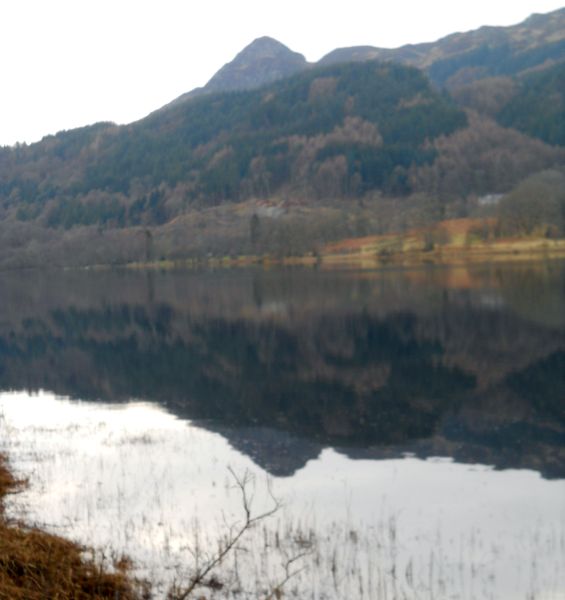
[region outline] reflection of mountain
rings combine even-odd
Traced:
[[[536,469],[549,477],[565,477],[565,327],[558,318],[544,319],[525,298],[534,297],[529,285],[538,289],[538,306],[565,306],[564,267],[557,265],[465,271],[442,270],[364,274],[287,271],[271,273],[257,271],[171,274],[123,273],[77,273],[43,276],[7,275],[2,279],[2,318],[0,322],[0,388],[5,389],[46,389],[76,398],[118,401],[141,397],[165,405],[168,409],[226,437],[233,446],[275,475],[289,475],[329,445],[352,457],[378,458],[412,452],[422,456],[450,456],[459,461]]]

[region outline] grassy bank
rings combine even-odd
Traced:
[[[319,247],[317,251],[299,255],[256,255],[250,254],[233,256],[179,259],[128,263],[127,268],[138,269],[154,268],[162,270],[180,268],[215,267],[244,267],[254,265],[266,267],[281,265],[286,266],[308,266],[377,268],[389,265],[415,266],[429,263],[451,265],[495,261],[517,261],[565,257],[565,239],[550,239],[540,234],[513,238],[494,236],[496,221],[492,219],[474,219],[466,218],[442,221],[429,227],[410,229],[404,232],[346,238]]]
[[[8,468],[5,457],[0,456],[0,600],[79,600],[83,599],[104,600],[139,600],[143,596],[128,578],[126,570],[127,562],[115,565],[116,571],[110,574],[88,556],[84,548],[74,543],[34,528],[29,528],[17,523],[11,523],[5,515],[4,502],[6,495],[16,492],[24,483],[15,480]]]

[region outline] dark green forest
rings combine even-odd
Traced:
[[[560,63],[543,71],[530,73],[520,81],[517,93],[503,108],[498,116],[498,121],[506,127],[511,127],[551,144],[565,146],[565,63]]]

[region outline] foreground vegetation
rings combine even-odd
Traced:
[[[124,557],[114,562],[111,568],[94,559],[95,551],[55,535],[17,523],[12,523],[5,517],[3,503],[0,507],[0,600],[148,600],[162,595],[154,596],[151,583],[133,579],[128,572],[133,566],[131,561]],[[257,524],[276,513],[281,505],[273,496],[271,507],[261,514],[252,513],[252,498],[248,489],[251,477],[246,473],[241,477],[230,471],[241,494],[244,515],[242,521],[231,525],[228,532],[217,541],[217,549],[212,553],[192,556],[196,563],[186,581],[174,581],[166,593],[167,600],[185,600],[194,596],[202,588],[221,591],[224,585],[216,576],[215,572],[225,559],[237,551],[240,540]],[[298,553],[286,560],[285,577],[269,586],[262,595],[267,600],[282,597],[282,588],[297,572],[289,567],[304,555]],[[0,503],[8,493],[13,493],[25,483],[15,479],[7,466],[5,457],[0,454]]]
[[[139,600],[142,596],[126,575],[127,561],[115,564],[116,571],[110,574],[84,553],[85,549],[77,544],[39,530],[10,522],[6,517],[2,506],[0,514],[0,598],[14,600],[42,600],[48,598],[52,600],[82,599],[105,600]],[[15,492],[23,483],[15,480],[7,467],[5,458],[0,456],[0,502],[7,494]]]

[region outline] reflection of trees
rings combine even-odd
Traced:
[[[548,358],[536,362],[527,368],[515,374],[511,375],[508,379],[509,386],[519,395],[528,401],[533,410],[547,416],[547,418],[555,420],[555,423],[565,423],[565,350],[551,354]]]
[[[565,292],[565,272],[559,262],[547,262],[516,268],[509,272],[502,269],[498,272],[501,290],[505,300],[516,313],[525,318],[541,325],[563,328],[565,324],[564,296]]]
[[[517,315],[505,308],[504,302],[483,302],[486,292],[506,298],[506,290],[518,291],[532,283],[550,297],[562,297],[562,269],[542,271],[546,290],[527,270],[499,271],[488,277],[500,287],[460,291],[442,288],[434,271],[432,286],[410,284],[401,275],[372,279],[309,274],[304,279],[290,271],[271,278],[261,272],[215,276],[207,274],[178,278],[142,273],[120,279],[139,301],[130,301],[122,284],[97,298],[80,277],[69,286],[55,280],[31,288],[38,303],[22,302],[22,288],[3,288],[17,303],[4,305],[11,320],[0,323],[0,388],[5,389],[45,389],[76,398],[111,401],[142,398],[160,403],[181,416],[198,420],[228,437],[232,443],[278,473],[296,468],[325,444],[348,449],[347,453],[380,456],[387,446],[392,453],[407,450],[423,454],[446,454],[464,461],[476,457],[493,464],[530,464],[532,452],[542,441],[552,449],[565,433],[565,417],[562,411],[565,341],[562,328]],[[556,451],[555,473],[565,457]],[[517,448],[512,459],[505,449]]]
[[[31,370],[27,377],[16,383],[8,370],[3,373],[4,386],[49,387],[72,397],[120,399],[139,397],[166,402],[193,418],[212,419],[243,426],[258,424],[281,428],[319,440],[361,444],[396,441],[409,437],[430,435],[448,400],[472,387],[473,377],[435,362],[443,352],[438,344],[413,340],[411,317],[402,315],[386,323],[366,316],[352,316],[343,327],[333,327],[324,320],[304,335],[300,329],[291,331],[270,322],[257,325],[241,320],[227,322],[221,319],[192,323],[189,339],[176,338],[171,328],[173,315],[169,305],[159,305],[150,316],[143,308],[123,306],[116,310],[79,312],[72,309],[52,313],[60,335],[32,336],[24,341],[5,342],[1,349],[4,358],[13,357],[20,366],[16,375],[21,378],[27,362]],[[351,349],[346,358],[335,353],[340,344]],[[329,339],[326,334],[328,327],[341,340]],[[132,325],[137,330],[135,335],[128,334]],[[45,363],[56,367],[45,371]],[[115,337],[105,337],[112,331]]]

